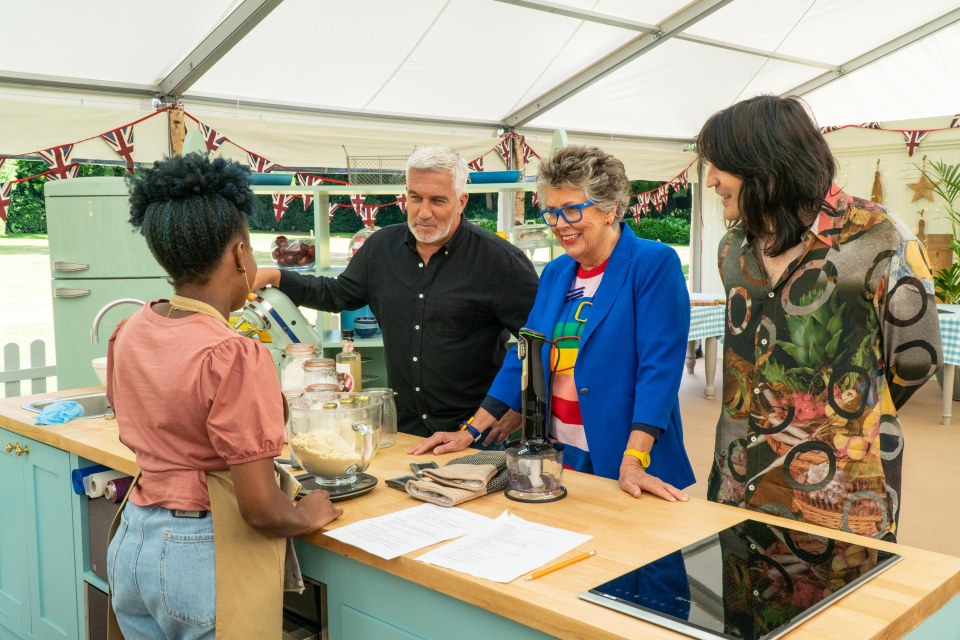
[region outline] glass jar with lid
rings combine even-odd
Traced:
[[[337,385],[336,362],[330,358],[312,358],[307,360],[303,363],[304,377],[304,388],[314,384],[330,384]]]
[[[305,387],[305,377],[304,364],[309,360],[315,358],[317,346],[309,343],[292,343],[285,346],[280,367],[280,380],[282,392],[288,399],[302,393]]]

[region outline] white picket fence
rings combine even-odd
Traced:
[[[47,392],[48,378],[56,378],[56,366],[47,364],[47,348],[45,342],[41,340],[33,340],[29,346],[28,362],[25,367],[22,363],[20,345],[16,343],[7,343],[3,349],[3,367],[0,373],[0,381],[3,391],[2,397],[15,397],[23,395],[37,394]],[[22,382],[29,382],[29,390],[24,392]]]

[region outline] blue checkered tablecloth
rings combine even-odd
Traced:
[[[707,306],[690,306],[690,326],[688,340],[698,340],[716,336],[723,337],[725,326],[725,304]],[[960,315],[957,320],[960,322]],[[960,340],[957,345],[960,346]]]
[[[943,353],[944,357],[944,362],[948,364],[960,365],[960,305],[953,305],[939,304],[937,309],[946,313],[939,313],[939,320]]]

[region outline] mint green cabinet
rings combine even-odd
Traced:
[[[70,477],[70,457],[68,453],[0,428],[0,530],[0,636],[41,640],[79,639],[81,627],[77,594],[79,586],[76,564],[74,501]]]

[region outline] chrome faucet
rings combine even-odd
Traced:
[[[133,298],[121,298],[108,303],[98,311],[94,318],[91,330],[91,342],[98,345],[99,341],[98,331],[100,323],[105,314],[111,309],[122,304],[136,304],[142,306],[146,302]]]

